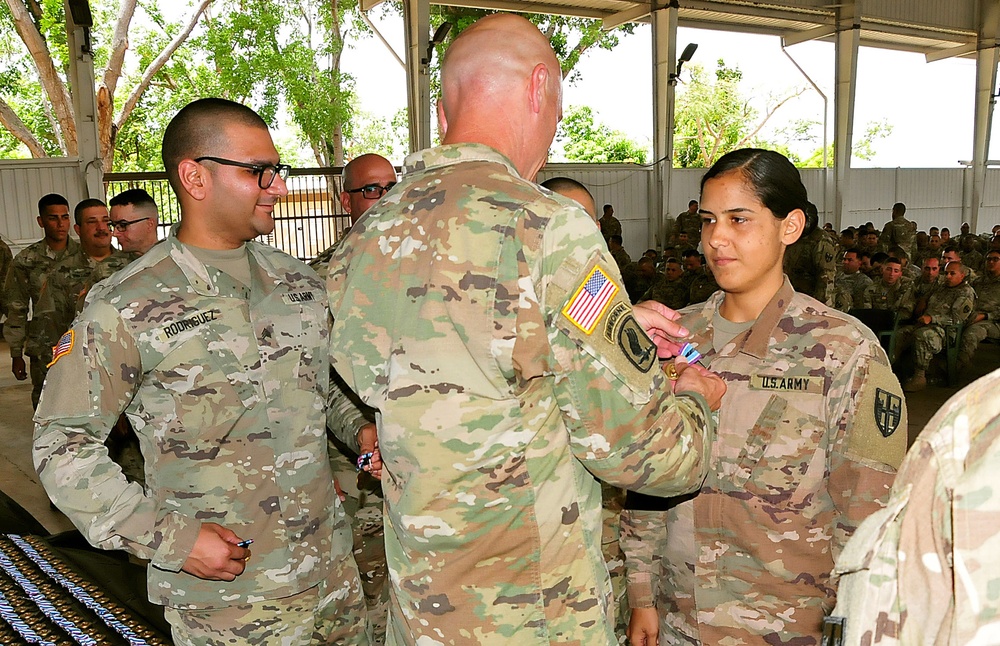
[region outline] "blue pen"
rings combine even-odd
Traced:
[[[245,548],[249,547],[254,541],[251,537],[250,539],[246,539],[241,541],[236,544],[238,547]]]

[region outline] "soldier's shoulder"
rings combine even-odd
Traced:
[[[789,332],[808,336],[822,341],[828,355],[838,356],[846,351],[849,355],[860,345],[877,344],[877,340],[869,328],[848,313],[832,308],[808,295],[796,292],[786,312],[786,317],[793,321]]]
[[[290,280],[304,280],[308,282],[313,282],[319,285],[324,285],[322,281],[314,268],[305,262],[283,251],[269,245],[253,241],[247,243],[248,250],[261,262],[265,263],[267,269],[285,276]]]

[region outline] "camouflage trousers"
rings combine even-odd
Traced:
[[[39,401],[44,382],[48,369],[47,364],[51,359],[47,360],[39,357],[29,356],[29,372],[32,385],[31,399],[33,408],[36,409]]]
[[[945,347],[946,332],[944,328],[938,325],[929,325],[920,327],[907,326],[898,330],[897,354],[911,345],[914,347],[915,366],[917,370],[925,371],[930,364],[933,357]]]
[[[289,597],[221,608],[201,610],[190,610],[165,607],[165,617],[171,625],[175,646],[218,646],[240,644],[295,646],[306,646],[312,644],[344,644],[365,646],[369,643],[366,631],[366,609],[354,560],[348,557],[335,564],[326,580],[307,590]]]
[[[609,573],[612,589],[612,597],[617,643],[623,645],[627,643],[627,630],[630,613],[627,597],[627,582],[624,555],[619,542],[621,526],[620,518],[625,498],[625,491],[602,482],[602,551]]]
[[[366,474],[357,474],[354,462],[332,443],[329,447],[331,467],[340,489],[345,496],[344,507],[351,519],[354,547],[354,555],[358,568],[368,613],[369,639],[373,646],[379,646],[385,642],[389,592],[386,582],[388,577],[384,538],[383,515],[384,501],[380,485],[377,480]]]
[[[971,363],[972,359],[979,344],[986,339],[1000,339],[1000,324],[993,320],[984,320],[970,325],[963,330],[959,353],[959,362],[966,365]]]

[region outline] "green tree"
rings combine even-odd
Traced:
[[[787,149],[787,145],[766,141],[759,135],[766,124],[783,105],[804,92],[804,88],[793,89],[779,96],[766,97],[763,113],[756,108],[741,89],[742,73],[738,67],[728,67],[723,59],[718,59],[714,77],[710,77],[702,66],[692,64],[689,68],[691,76],[676,99],[674,140],[674,164],[680,167],[709,167],[717,159],[729,151],[749,146],[756,146],[774,149]]]
[[[852,157],[864,160],[870,160],[876,155],[875,146],[876,142],[887,137],[892,133],[893,127],[886,118],[868,122],[862,135],[856,138],[852,151]],[[820,145],[816,150],[798,164],[802,167],[813,168],[821,168],[823,164],[823,149]],[[832,166],[834,157],[834,145],[830,144],[827,148],[827,164]]]
[[[591,163],[628,163],[645,164],[647,157],[647,149],[627,136],[627,134],[596,122],[591,108],[587,106],[570,106],[566,111],[557,133],[557,140],[564,142],[564,152],[568,160]]]
[[[365,153],[378,153],[396,164],[400,164],[408,151],[409,142],[407,108],[401,108],[389,119],[384,119],[370,113],[358,110],[352,123],[351,134],[345,145],[347,158],[352,158]]]

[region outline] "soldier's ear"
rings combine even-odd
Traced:
[[[208,194],[208,189],[211,183],[211,175],[207,167],[191,159],[183,159],[178,165],[179,182],[186,193],[196,200],[204,200]]]
[[[802,209],[795,209],[788,214],[781,222],[781,229],[782,233],[781,240],[783,244],[787,246],[792,244],[801,237],[805,227],[806,217]]]

